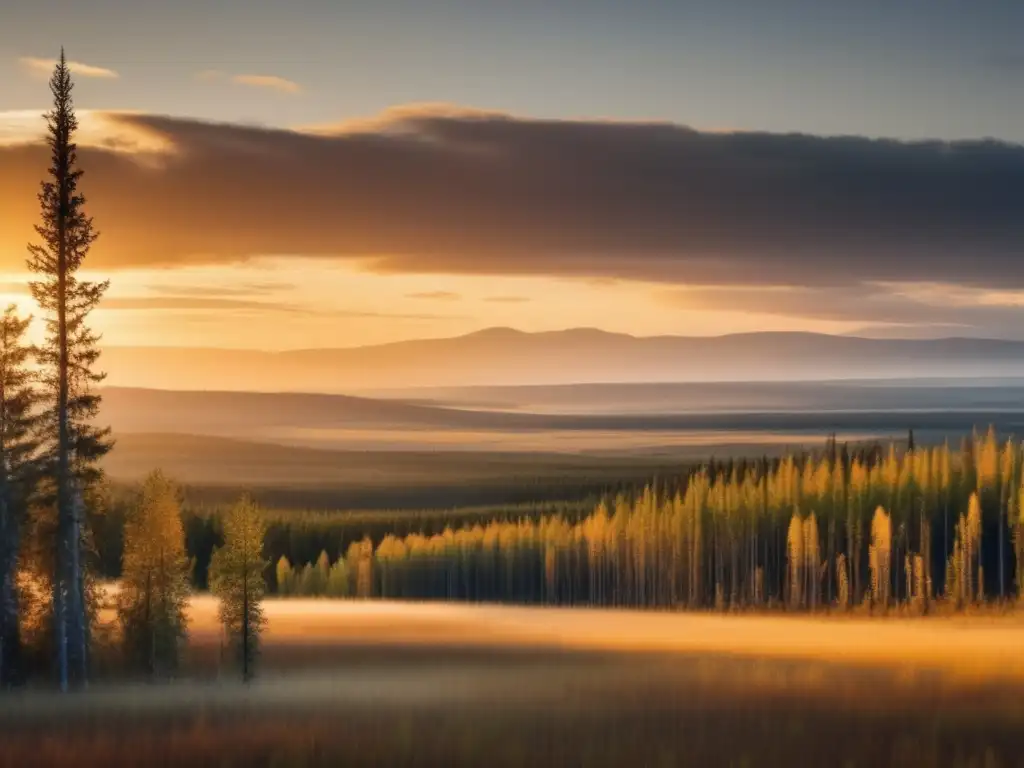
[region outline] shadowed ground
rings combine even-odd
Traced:
[[[476,606],[270,600],[261,679],[249,687],[235,683],[220,659],[213,601],[195,599],[188,680],[160,686],[120,683],[97,684],[85,694],[61,698],[41,690],[14,694],[2,700],[3,764],[436,765],[941,765],[1024,766],[1024,666],[1017,660],[1024,636],[1020,617],[908,620],[803,619]]]

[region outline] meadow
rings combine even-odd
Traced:
[[[183,678],[160,687],[108,680],[72,698],[41,690],[23,690],[0,700],[4,744],[0,765],[313,765],[395,765],[766,766],[789,765],[884,766],[1024,766],[1021,744],[1024,618],[1015,613],[958,618],[861,620],[353,601],[269,600],[260,678],[247,686],[222,673],[215,603],[197,596],[190,605],[190,646]]]

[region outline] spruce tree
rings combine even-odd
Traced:
[[[0,685],[5,687],[20,681],[22,670],[18,579],[22,532],[33,485],[36,450],[34,408],[36,397],[32,384],[32,375],[27,366],[31,352],[23,337],[31,319],[18,317],[16,305],[9,305],[0,319],[0,567],[2,571],[0,587]]]
[[[121,625],[125,652],[131,666],[154,678],[172,676],[178,668],[186,629],[185,611],[189,594],[189,562],[185,552],[184,534],[176,486],[159,471],[154,471],[145,479],[139,504],[125,523],[123,566],[118,603],[118,617]]]
[[[40,194],[41,222],[35,228],[42,243],[29,245],[28,267],[39,277],[31,285],[32,294],[46,317],[46,341],[37,351],[45,402],[41,420],[42,470],[45,479],[43,504],[56,507],[56,526],[52,594],[57,673],[61,690],[66,690],[70,681],[84,684],[87,676],[88,628],[83,550],[85,502],[90,486],[100,478],[97,461],[110,449],[109,431],[92,426],[101,399],[92,389],[104,377],[94,369],[99,356],[98,337],[87,325],[88,315],[101,299],[109,283],[82,281],[77,275],[98,235],[84,209],[85,199],[78,187],[83,172],[77,166],[77,149],[74,138],[78,125],[73,104],[71,75],[63,51],[49,83],[54,106],[46,115],[51,162],[47,179],[42,182]]]
[[[243,679],[247,681],[252,678],[259,651],[260,636],[264,622],[262,601],[266,588],[263,573],[267,565],[262,555],[265,525],[259,510],[250,498],[244,496],[226,514],[223,521],[224,545],[213,552],[210,567],[210,582],[212,591],[220,599],[219,616],[229,643],[229,648],[239,665]]]

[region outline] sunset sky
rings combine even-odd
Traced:
[[[89,259],[95,274],[112,279],[109,297],[94,319],[107,344],[289,348],[360,345],[408,338],[458,335],[493,325],[539,330],[589,326],[641,335],[701,335],[781,329],[912,337],[961,335],[1024,338],[1024,97],[1024,3],[935,0],[835,2],[804,0],[461,2],[457,0],[346,2],[139,2],[39,0],[3,9],[0,26],[0,298],[27,304],[23,264],[47,157],[37,143],[48,98],[46,77],[63,44],[72,63],[82,121],[82,186],[102,236]]]

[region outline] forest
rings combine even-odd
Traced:
[[[864,607],[881,612],[896,608],[925,613],[937,605],[956,610],[986,602],[1004,603],[1016,599],[1024,579],[1023,446],[1010,438],[1001,443],[991,430],[967,437],[957,452],[947,446],[863,449],[854,454],[832,442],[821,454],[700,467],[676,490],[651,485],[633,496],[619,495],[601,500],[588,514],[545,514],[467,523],[438,532],[417,532],[348,542],[343,558],[324,551],[308,561],[295,551],[282,551],[270,579],[276,592],[288,595],[322,595],[524,603],[730,610],[760,608],[810,611]]]

